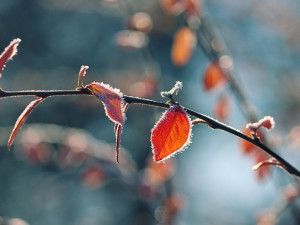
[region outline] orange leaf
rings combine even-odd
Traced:
[[[249,154],[256,150],[258,148],[253,144],[243,139],[239,139],[239,144],[242,150],[245,154]],[[242,133],[250,137],[252,137],[251,135],[251,131],[252,133],[253,131],[247,128],[244,128],[242,131]],[[258,136],[261,140],[262,142],[264,139],[263,134],[259,129],[257,133],[256,132],[257,138]]]
[[[183,5],[181,0],[161,0],[161,5],[164,10],[168,13],[174,15],[176,15],[183,11],[184,11],[184,5]]]
[[[30,114],[37,105],[44,100],[44,98],[40,98],[38,99],[33,101],[28,104],[28,105],[18,118],[13,129],[8,142],[8,149],[10,149],[11,145],[13,142],[15,138],[15,137],[19,131],[21,127],[24,123]]]
[[[214,107],[214,113],[218,119],[223,120],[223,121],[227,119],[229,115],[230,106],[229,105],[229,96],[227,95],[221,95]]]
[[[154,160],[157,162],[164,160],[174,155],[178,152],[183,151],[187,145],[192,141],[190,141],[191,133],[191,121],[190,119],[184,110],[180,105],[176,104],[168,109],[162,116],[161,118],[152,130],[151,140],[154,156]]]
[[[114,122],[120,125],[123,125],[125,121],[125,114],[123,111],[123,93],[121,93],[119,89],[112,88],[111,86],[102,82],[101,83],[95,82],[92,83],[92,84],[85,86],[104,104],[105,111],[107,116]]]
[[[0,79],[2,75],[2,71],[5,66],[5,63],[13,58],[13,56],[17,54],[17,47],[21,41],[22,40],[18,38],[13,40],[12,40],[9,45],[8,45],[0,56]]]
[[[196,38],[194,32],[189,28],[185,27],[180,29],[175,33],[174,40],[171,52],[171,56],[173,63],[177,66],[184,66],[189,60],[193,52],[196,42]]]
[[[212,90],[225,84],[227,80],[227,76],[222,70],[218,64],[219,63],[213,62],[210,64],[209,64],[204,73],[203,81],[204,89],[208,91]]]

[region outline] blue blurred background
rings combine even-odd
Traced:
[[[5,146],[16,119],[32,98],[26,97],[0,100],[1,151],[0,156],[0,224],[60,225],[71,224],[77,225],[128,224],[168,224],[161,216],[165,198],[170,190],[179,196],[179,209],[172,224],[181,225],[255,224],[258,216],[264,209],[280,207],[280,189],[293,181],[284,171],[274,168],[271,175],[259,181],[251,168],[255,163],[251,158],[244,155],[240,149],[237,138],[221,131],[213,130],[204,125],[193,126],[192,143],[188,149],[174,158],[175,170],[165,184],[153,187],[148,183],[149,161],[152,156],[150,140],[151,129],[164,110],[143,106],[130,106],[122,136],[121,165],[115,165],[113,122],[106,118],[101,102],[91,97],[55,97],[47,99],[36,108],[18,135],[10,153]],[[176,98],[182,105],[213,117],[214,105],[220,94],[227,90],[230,95],[230,115],[226,122],[239,130],[247,123],[234,96],[228,89],[205,93],[202,82],[204,70],[210,62],[201,48],[197,45],[188,64],[183,67],[177,67],[172,63],[170,55],[174,34],[183,24],[179,17],[166,13],[158,0],[147,1],[135,0],[122,1],[78,0],[2,0],[0,4],[0,49],[4,49],[13,38],[22,38],[16,57],[6,65],[0,83],[0,87],[5,91],[30,90],[60,90],[76,88],[78,74],[81,64],[90,66],[83,83],[102,81],[120,89],[124,94],[151,98],[162,102],[159,92],[170,89],[178,79],[183,82],[183,89]],[[213,20],[226,42],[231,53],[239,83],[261,117],[268,115],[275,117],[276,127],[267,136],[275,149],[296,167],[300,168],[299,140],[300,108],[300,31],[299,2],[294,1],[254,0],[241,1],[233,0],[207,0],[201,4],[201,13]],[[137,47],[129,49],[120,32],[127,28],[130,16],[138,12],[146,12],[152,20],[152,30],[137,41]],[[281,216],[277,224],[299,224],[299,198]]]

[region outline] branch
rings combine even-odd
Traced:
[[[214,129],[219,129],[234,135],[251,143],[257,146],[280,162],[284,167],[286,171],[295,176],[300,178],[300,171],[293,166],[280,156],[264,144],[258,139],[254,139],[244,134],[240,131],[217,120],[213,118],[203,114],[194,111],[187,108],[184,108],[188,114],[197,118],[204,120],[208,125]],[[1,90],[0,93],[0,98],[32,96],[44,98],[55,96],[70,96],[85,95],[90,96],[92,95],[89,90],[84,88],[81,88],[77,90],[50,90],[46,91],[44,90],[32,90],[8,92]],[[130,104],[139,104],[146,105],[163,108],[169,108],[170,104],[165,103],[147,99],[134,97],[130,96],[123,95],[124,101]]]

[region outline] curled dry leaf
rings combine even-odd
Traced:
[[[125,114],[123,111],[123,93],[121,93],[119,89],[113,88],[110,85],[102,83],[94,82],[90,84],[85,87],[90,90],[92,93],[94,95],[103,103],[105,110],[107,116],[114,122],[120,125],[123,125],[126,119]]]
[[[114,130],[116,138],[116,147],[117,159],[118,164],[119,162],[119,154],[120,148],[121,138],[122,130],[123,126],[119,124],[115,123]],[[123,109],[123,113],[125,114],[129,106],[129,103],[127,103]]]
[[[222,120],[223,121],[227,119],[229,115],[230,107],[230,100],[228,95],[224,94],[220,96],[216,103],[214,107],[214,113],[218,119]]]
[[[267,160],[264,160],[260,162],[252,167],[252,170],[257,170],[264,166],[275,165],[275,166],[284,167],[282,163],[281,163],[277,160],[275,158],[271,158]]]
[[[24,123],[30,114],[37,105],[44,100],[44,98],[40,98],[38,99],[33,101],[28,104],[28,105],[18,118],[12,131],[8,142],[8,149],[10,149],[11,145],[13,142],[15,138],[21,127]]]
[[[161,118],[152,130],[151,140],[152,148],[154,155],[154,161],[159,162],[164,160],[174,155],[178,152],[183,151],[187,145],[192,141],[190,141],[191,133],[191,127],[192,129],[191,121],[187,114],[184,110],[180,105],[177,104],[172,106],[163,114]]]
[[[78,76],[78,87],[82,87],[82,79],[85,75],[86,74],[86,70],[90,68],[88,67],[90,66],[82,65]]]
[[[223,71],[217,62],[211,62],[213,63],[209,64],[204,73],[203,81],[204,89],[208,91],[215,89],[218,87],[220,87],[226,83],[227,81],[227,76]]]
[[[195,33],[189,28],[188,27],[184,27],[180,29],[175,33],[172,49],[171,52],[171,57],[174,64],[181,67],[185,65],[189,60],[192,54],[195,47],[196,41]]]
[[[18,39],[13,39],[10,43],[5,49],[0,56],[0,79],[2,75],[2,70],[4,69],[5,65],[5,63],[13,58],[13,56],[17,54],[17,47],[21,41],[21,39],[17,38]]]

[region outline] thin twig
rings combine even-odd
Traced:
[[[283,165],[285,170],[291,174],[296,176],[300,178],[300,171],[293,166],[280,156],[264,144],[258,139],[254,139],[244,134],[240,131],[209,116],[199,113],[185,107],[186,112],[190,115],[203,120],[207,122],[213,129],[219,129],[225,131],[234,135],[251,143],[260,148],[267,153],[279,161]],[[50,90],[46,91],[42,90],[38,90],[18,91],[8,92],[1,90],[0,93],[0,98],[16,97],[29,96],[33,96],[45,98],[55,96],[64,96],[87,95],[92,95],[89,90],[83,88],[78,90]],[[170,104],[165,103],[152,100],[148,99],[140,98],[129,96],[123,96],[125,102],[132,104],[139,104],[152,106],[164,108],[169,108]]]

